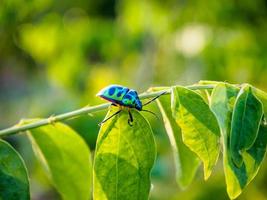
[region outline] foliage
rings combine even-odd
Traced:
[[[199,158],[203,161],[204,169],[204,178],[207,179],[210,175],[213,168],[217,161],[219,154],[219,137],[220,133],[218,125],[215,117],[209,107],[204,101],[202,97],[196,93],[188,89],[181,87],[174,87],[172,90],[172,99],[171,103],[173,115],[177,123],[181,128],[182,131],[183,141],[191,150],[197,154]]]
[[[151,184],[150,177],[150,173],[154,163],[156,155],[155,143],[152,131],[150,125],[142,115],[136,111],[133,111],[134,122],[132,127],[127,124],[128,117],[128,112],[124,111],[117,115],[114,119],[109,121],[102,126],[99,133],[96,150],[94,165],[94,199],[99,199],[103,200],[107,199],[111,200],[124,199],[134,200],[139,199],[148,199]],[[107,117],[113,114],[116,110],[108,113]]]
[[[198,157],[183,143],[181,129],[172,116],[172,114],[170,102],[170,97],[168,96],[164,96],[157,100],[157,102],[159,107],[162,115],[166,131],[168,135],[172,148],[172,150],[175,162],[176,172],[177,181],[180,186],[180,187],[184,188],[188,186],[190,184],[194,177],[197,169],[200,163]]]
[[[167,134],[171,143],[175,162],[176,175],[178,184],[185,189],[194,179],[197,168],[202,161],[205,180],[209,178],[217,162],[222,147],[224,171],[228,195],[232,199],[237,198],[248,184],[254,179],[258,172],[266,154],[267,141],[266,108],[267,94],[260,90],[248,84],[234,85],[223,82],[216,82],[202,81],[190,87],[177,86],[156,88],[151,88],[152,91],[170,91],[170,96],[162,96],[157,100],[163,119]],[[148,199],[151,186],[150,174],[155,161],[156,153],[156,146],[152,130],[147,120],[136,110],[131,110],[134,119],[132,127],[127,123],[129,116],[127,108],[101,126],[98,136],[94,159],[93,176],[93,197],[97,200],[109,199],[113,200],[126,199]],[[63,199],[89,199],[91,192],[91,163],[89,149],[77,133],[66,125],[53,122],[49,125],[31,130],[28,134],[36,155],[43,165],[54,186],[61,194]],[[23,189],[26,196],[21,196],[20,199],[27,199],[28,180],[23,163],[18,155],[7,143],[3,142],[3,148],[0,148],[0,159],[7,163],[7,157],[2,153],[9,152],[11,161],[21,168],[8,168],[8,164],[2,166],[2,171],[9,170],[7,173],[15,180],[25,181]],[[1,179],[0,181],[3,186],[0,191],[1,195],[9,193],[10,188],[6,186],[6,179]],[[110,116],[119,110],[112,106],[106,117]],[[11,191],[16,195],[23,188],[15,186]],[[27,120],[23,123],[33,123],[37,120]],[[211,83],[211,87],[202,87]]]
[[[0,199],[2,200],[6,199],[15,200],[17,199],[26,200],[30,199],[29,183],[27,171],[24,163],[22,159],[15,149],[6,142],[2,140],[0,140]]]
[[[55,187],[59,192],[64,200],[89,199],[90,195],[91,177],[91,157],[89,149],[85,142],[83,140],[77,133],[67,126],[60,123],[56,123],[48,126],[38,128],[30,131],[28,135],[32,144],[35,154],[42,164],[44,169],[50,178],[52,182]]]
[[[4,129],[25,118],[46,117],[63,113],[88,105],[94,105],[103,102],[94,95],[103,87],[114,83],[127,86],[142,92],[151,86],[190,85],[202,79],[225,81],[233,83],[249,83],[267,92],[267,0],[250,0],[234,1],[230,0],[216,1],[196,0],[192,1],[170,0],[160,1],[126,0],[70,1],[32,0],[28,1],[12,0],[1,0],[0,5],[0,129]],[[159,122],[151,115],[144,113],[151,125],[157,146],[157,157],[151,175],[152,186],[150,200],[165,200],[180,199],[189,200],[210,199],[223,200],[227,199],[224,181],[223,165],[219,159],[208,181],[203,181],[201,167],[190,173],[195,179],[186,190],[182,190],[175,182],[174,174],[183,179],[184,185],[187,181],[175,169],[184,165],[173,164],[173,151],[164,128],[164,124]],[[20,153],[27,166],[31,185],[31,198],[36,199],[58,199],[59,195],[43,171],[32,150],[30,143],[22,133],[4,138]],[[102,120],[104,113],[98,112],[92,115],[85,115],[65,122],[81,136],[94,152],[99,128],[97,124]],[[239,196],[239,200],[256,199],[267,199],[267,160],[265,159],[260,171],[261,175],[256,177],[248,189]],[[209,103],[211,90],[196,91]],[[160,113],[155,103],[149,106],[149,110]],[[175,156],[177,161],[185,159]]]

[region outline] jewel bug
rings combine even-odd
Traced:
[[[117,112],[105,119],[101,122],[98,124],[100,125],[107,121],[122,111],[122,107],[124,107],[128,108],[129,117],[128,122],[129,125],[132,126],[133,118],[130,109],[136,109],[139,111],[143,111],[148,112],[155,115],[157,117],[154,113],[148,110],[144,110],[143,107],[147,105],[166,93],[167,92],[164,92],[153,98],[147,102],[143,104],[140,100],[138,94],[135,90],[122,86],[118,85],[109,85],[98,92],[96,96],[98,96],[112,103],[112,105],[116,106],[120,106],[120,108]]]

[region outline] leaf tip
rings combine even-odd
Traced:
[[[212,172],[212,169],[209,167],[205,167],[204,165],[204,180],[207,181],[210,176]]]
[[[207,181],[211,174],[211,170],[207,171],[209,172],[204,172],[204,180]]]

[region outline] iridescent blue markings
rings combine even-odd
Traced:
[[[153,112],[146,110],[143,109],[143,106],[149,104],[160,96],[166,93],[165,91],[161,94],[155,97],[143,105],[139,98],[138,93],[134,90],[123,86],[117,85],[109,85],[97,93],[97,97],[98,96],[108,101],[112,102],[112,105],[119,106],[117,105],[123,106],[129,108],[128,112],[129,114],[128,125],[132,126],[133,119],[132,115],[130,111],[130,108],[134,108],[138,110],[139,111],[145,111],[154,114]],[[120,113],[121,109],[100,123],[101,124],[105,122],[114,116]]]
[[[131,108],[135,108],[140,111],[142,110],[142,104],[136,91],[123,86],[115,85],[111,85],[101,90],[101,91],[96,95],[115,104]]]

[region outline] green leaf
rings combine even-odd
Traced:
[[[218,124],[216,118],[200,95],[193,91],[185,88],[177,86],[177,87],[172,88],[172,108],[173,116],[181,128],[182,132],[183,141],[192,151],[196,153],[203,162],[204,166],[204,176],[205,180],[209,177],[215,164],[216,164],[219,154],[219,140],[220,132]]]
[[[162,115],[166,131],[168,135],[171,145],[173,153],[175,163],[176,173],[176,178],[178,183],[180,187],[184,188],[188,186],[192,181],[195,175],[197,169],[200,163],[198,158],[195,153],[194,153],[183,143],[182,138],[181,130],[172,115],[171,107],[170,102],[171,104],[171,99],[169,95],[165,95],[165,96],[160,97],[157,101],[159,107]]]
[[[248,178],[248,183],[255,177],[258,172],[260,166],[265,156],[267,149],[266,150],[267,142],[267,129],[266,125],[261,124],[259,130],[257,138],[256,138],[255,142],[251,148],[243,153],[244,161],[247,170]]]
[[[239,89],[235,87],[225,83],[221,83],[215,87],[212,93],[211,102],[211,109],[215,114],[218,120],[223,138],[223,157],[225,177],[226,181],[227,189],[228,194],[231,199],[237,198],[241,193],[244,188],[256,175],[259,169],[261,163],[264,157],[266,151],[267,137],[267,128],[262,125],[259,132],[256,140],[252,147],[247,151],[243,152],[244,161],[240,168],[234,164],[232,159],[229,145],[230,141],[230,135],[232,115],[234,105],[237,94],[238,96]]]
[[[98,136],[95,156],[93,178],[94,183],[93,194],[95,200],[125,200],[148,199],[150,188],[150,174],[156,155],[155,143],[152,131],[150,125],[142,115],[138,111],[132,110],[133,118],[133,126],[129,126],[127,122],[129,117],[128,112],[124,111],[102,125]],[[114,109],[109,112],[108,117],[118,110]]]
[[[229,141],[230,137],[231,123],[233,108],[235,101],[237,95],[239,91],[239,89],[232,86],[224,83],[219,83],[213,90],[211,98],[210,108],[214,112],[220,126],[222,137],[223,135],[223,158],[225,177],[227,187],[227,191],[230,198],[236,198],[242,191],[242,187],[241,189],[240,183],[245,182],[242,180],[246,179],[246,172],[244,171],[244,167],[239,169],[233,163],[230,154]]]
[[[213,90],[212,92],[210,106],[211,109],[214,113],[218,121],[224,141],[226,142],[230,134],[231,125],[232,113],[237,94],[238,94],[239,90],[238,88],[226,83],[219,83]]]
[[[207,104],[209,104],[210,100],[211,92],[212,94],[212,89],[201,89],[197,90],[193,90],[196,92],[204,99]],[[194,85],[197,86],[201,86],[199,87],[203,86],[208,85],[213,85],[214,88],[217,84],[221,83],[217,81],[204,80],[200,80],[198,83],[193,85],[194,87]]]
[[[238,95],[234,106],[232,122],[231,126],[230,143],[231,156],[235,164],[240,167],[242,164],[243,160],[242,156],[242,152],[251,148],[256,139],[263,113],[263,107],[261,102],[256,98],[252,92],[250,85],[246,85],[242,87]]]
[[[91,176],[91,164],[90,151],[86,144],[83,140],[76,132],[66,125],[59,123],[54,123],[54,124],[41,127],[36,129],[32,129],[28,135],[32,143],[33,148],[36,155],[43,165],[48,175],[52,181],[55,187],[61,195],[63,199],[68,200],[87,200],[90,198]]]
[[[7,199],[10,200],[30,200],[29,183],[28,176],[26,168],[23,160],[16,150],[10,145],[6,142],[2,140],[0,140],[0,199],[3,200]]]
[[[233,162],[230,156],[229,150],[228,148],[228,153],[225,157],[226,161],[225,162],[227,190],[229,197],[233,199],[237,198],[241,193],[244,188],[252,181],[257,174],[258,172],[264,157],[266,153],[267,137],[267,128],[262,125],[259,130],[256,140],[252,147],[248,150],[242,153],[243,159],[244,160],[241,166],[237,167]]]
[[[261,102],[262,102],[264,110],[265,116],[267,116],[267,93],[257,88],[253,87],[252,86],[253,95],[254,93]]]
[[[210,94],[208,90],[195,90],[193,91],[200,95],[207,104],[209,104]]]

